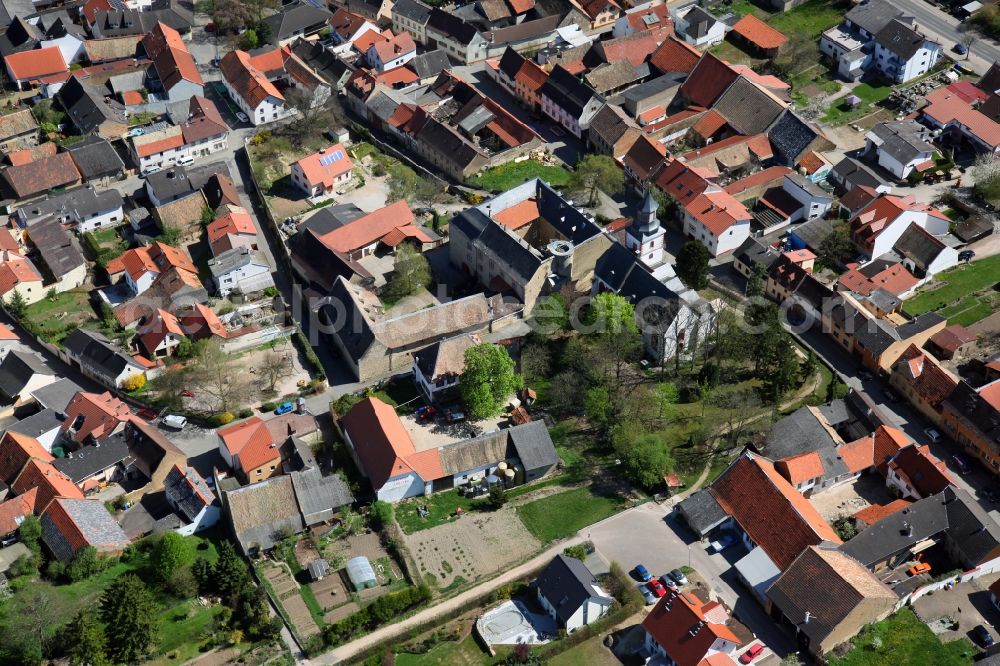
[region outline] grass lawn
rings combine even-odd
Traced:
[[[398,653],[395,658],[395,666],[438,666],[446,664],[450,666],[485,666],[493,663],[493,659],[481,649],[471,634],[460,642],[448,641],[439,644],[424,654]]]
[[[203,636],[210,628],[215,617],[219,615],[224,608],[220,605],[201,606],[196,600],[183,602],[161,612],[160,632],[157,653],[169,657],[173,662],[182,663],[200,654],[197,637]]]
[[[529,160],[519,162],[512,162],[484,171],[481,175],[470,178],[467,182],[470,186],[487,190],[491,192],[503,192],[536,177],[540,178],[554,187],[562,187],[569,183],[570,172],[561,166],[543,164],[535,160]]]
[[[463,511],[468,512],[473,510],[473,500],[460,496],[455,489],[433,494],[429,496],[423,496],[399,503],[396,507],[395,512],[396,519],[404,532],[411,534],[417,531],[430,528],[454,520],[453,515],[456,509],[460,507]],[[428,518],[421,518],[417,512],[417,506],[426,506],[429,513]]]
[[[601,636],[595,636],[545,661],[548,666],[576,666],[580,664],[586,664],[590,666],[619,666],[620,662],[607,647],[603,645]]]
[[[89,298],[89,293],[85,290],[79,289],[56,294],[55,298],[51,300],[47,297],[27,307],[25,318],[39,335],[50,341],[60,341],[68,331],[69,325],[74,323],[80,325],[98,322]]]
[[[873,107],[880,102],[888,97],[891,91],[891,86],[885,85],[875,85],[867,83],[861,83],[849,94],[836,99],[828,109],[823,119],[827,123],[839,125],[848,123],[874,111]],[[861,103],[855,108],[849,107],[846,102],[847,97],[852,94],[861,99]]]
[[[943,308],[980,291],[990,288],[1000,280],[1000,255],[995,255],[937,274],[928,288],[921,289],[916,296],[905,301],[904,310],[912,316]]]
[[[615,497],[608,497],[596,494],[589,488],[578,488],[546,497],[517,508],[517,512],[525,526],[534,536],[544,543],[572,535],[579,530],[614,514],[621,508],[621,501]]]
[[[919,620],[910,608],[905,607],[894,615],[877,624],[866,627],[853,642],[855,648],[841,659],[830,655],[830,666],[895,666],[903,664],[910,666],[960,666],[972,663],[977,650],[968,639],[963,638],[947,644],[942,644],[926,625]],[[880,647],[875,647],[877,637]]]

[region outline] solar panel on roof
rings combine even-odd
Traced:
[[[319,161],[322,166],[328,166],[337,161],[341,160],[345,156],[343,151],[338,150],[328,155],[323,155]]]

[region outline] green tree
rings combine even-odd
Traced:
[[[65,572],[67,577],[71,582],[75,582],[83,580],[99,572],[102,567],[102,563],[99,558],[96,549],[91,546],[85,546],[76,551]]]
[[[251,50],[257,48],[259,44],[258,36],[256,30],[252,29],[246,29],[242,34],[240,40],[240,47],[244,50]]]
[[[767,271],[763,264],[758,263],[754,265],[753,269],[750,276],[747,281],[746,296],[750,298],[765,296],[765,290],[767,275]]]
[[[570,330],[569,311],[565,297],[560,293],[554,293],[538,299],[531,313],[531,320],[534,330],[543,335],[553,335],[557,333]]]
[[[18,535],[21,542],[36,556],[40,556],[41,552],[40,543],[41,534],[42,530],[40,522],[34,515],[28,515],[23,520],[18,529]]]
[[[431,280],[430,268],[426,257],[409,243],[404,242],[397,247],[395,254],[394,269],[382,291],[382,296],[385,301],[392,303],[412,294],[430,284]]]
[[[822,265],[832,269],[841,267],[855,258],[858,252],[851,238],[848,224],[839,220],[833,227],[832,231],[820,244],[817,255],[818,260]]]
[[[523,385],[522,377],[516,373],[514,361],[503,347],[490,343],[483,343],[467,349],[464,356],[465,364],[459,383],[460,392],[471,418],[477,420],[490,417],[499,414],[507,398]]]
[[[109,655],[114,662],[136,663],[142,660],[156,641],[158,626],[158,606],[152,592],[144,582],[134,574],[122,574],[108,586],[101,598],[100,615],[104,623]]]
[[[441,186],[433,180],[419,174],[412,168],[402,162],[394,161],[387,168],[387,183],[389,190],[389,200],[404,199],[411,203],[431,203],[439,198],[442,192]]]
[[[215,591],[213,567],[207,559],[199,556],[192,565],[191,570],[200,594],[207,594]]]
[[[506,504],[507,498],[504,488],[498,483],[496,483],[489,487],[489,494],[486,500],[487,505],[494,510],[498,510]]]
[[[685,285],[693,289],[704,289],[708,284],[710,255],[706,246],[698,240],[688,240],[678,254],[676,264],[676,272]]]
[[[7,311],[13,319],[20,322],[24,319],[27,308],[27,303],[19,289],[14,289],[12,294],[7,303]]]
[[[151,556],[151,563],[157,575],[161,580],[166,581],[179,569],[193,561],[194,551],[192,543],[179,534],[171,531],[164,534],[155,544]]]
[[[595,296],[591,301],[586,315],[585,322],[593,335],[607,335],[616,336],[622,334],[638,333],[638,327],[636,322],[634,305],[622,296],[609,292],[605,292]]]
[[[233,597],[250,582],[250,578],[246,563],[240,557],[230,541],[222,541],[218,547],[218,558],[213,569],[215,586],[219,594],[224,598]]]
[[[588,154],[578,161],[570,178],[568,186],[571,191],[584,193],[588,198],[589,206],[595,206],[600,203],[599,192],[603,191],[610,196],[619,195],[624,189],[624,176],[622,171],[615,163],[612,157],[605,155]]]
[[[208,226],[215,218],[215,213],[209,205],[204,205],[201,212],[200,217],[200,222],[202,226]]]
[[[633,439],[629,440],[619,445],[618,450],[626,476],[635,484],[646,490],[650,490],[663,483],[663,475],[672,470],[673,466],[673,461],[668,450],[662,441],[655,434],[645,434]]]
[[[64,644],[67,648],[67,657],[71,666],[111,666],[107,655],[105,634],[96,617],[93,613],[80,611],[67,626],[63,638]]]

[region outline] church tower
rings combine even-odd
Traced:
[[[627,228],[626,239],[626,247],[635,254],[643,263],[652,268],[662,263],[664,251],[665,233],[657,217],[658,204],[652,195],[651,191],[647,191],[645,198],[636,212],[631,225]]]

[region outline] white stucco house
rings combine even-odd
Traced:
[[[175,528],[176,532],[186,536],[208,529],[217,523],[221,515],[221,507],[218,499],[203,477],[193,467],[176,464],[167,475],[164,481],[165,498],[169,506],[181,520],[181,525]]]
[[[534,582],[538,602],[543,608],[557,623],[559,627],[570,633],[599,619],[607,613],[614,599],[601,585],[582,561],[559,553],[539,575]]]
[[[235,290],[243,294],[255,293],[274,286],[271,270],[264,255],[260,252],[244,247],[237,247],[226,251],[209,260],[208,265],[218,292],[221,297],[226,297]]]
[[[866,134],[865,152],[870,155],[874,154],[878,164],[899,179],[905,179],[915,170],[919,172],[932,168],[935,164],[933,158],[936,149],[929,142],[931,138],[931,130],[912,120],[905,120],[878,124],[872,127]]]

